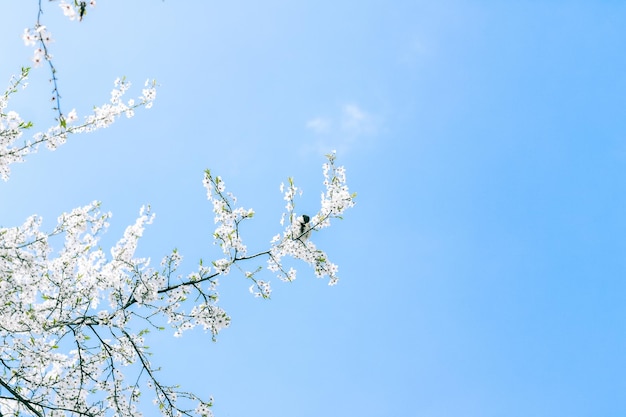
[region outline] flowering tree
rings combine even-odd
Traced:
[[[42,219],[34,214],[20,226],[0,228],[0,412],[4,416],[141,416],[140,399],[149,397],[163,415],[211,415],[212,399],[203,399],[176,386],[167,385],[158,378],[158,366],[152,364],[144,338],[150,330],[172,327],[175,337],[199,325],[214,337],[231,322],[229,316],[218,304],[218,278],[229,274],[234,268],[251,281],[250,292],[258,297],[269,298],[271,293],[270,281],[261,278],[264,268],[258,264],[264,258],[267,269],[285,281],[295,280],[296,271],[288,259],[301,260],[312,267],[316,276],[328,279],[331,286],[337,282],[337,266],[308,238],[310,234],[326,228],[354,204],[354,195],[348,191],[344,168],[335,164],[335,154],[331,152],[323,166],[324,189],[319,212],[311,216],[302,216],[295,212],[294,200],[301,192],[291,178],[281,189],[286,205],[280,221],[281,231],[268,241],[268,250],[249,254],[240,234],[243,224],[253,218],[254,210],[237,206],[237,198],[226,190],[224,179],[206,170],[203,181],[213,212],[216,226],[213,236],[221,251],[218,259],[206,264],[202,262],[190,273],[179,273],[182,256],[175,250],[164,256],[158,266],[153,266],[148,258],[135,257],[135,252],[145,227],[154,220],[149,208],[142,208],[135,223],[127,227],[122,237],[107,253],[99,245],[99,238],[107,228],[111,214],[101,210],[99,201],[59,215],[56,227],[47,231],[41,230]],[[51,75],[56,121],[52,127],[20,141],[34,125],[8,109],[10,97],[26,85],[29,69],[24,67],[19,76],[14,77],[0,100],[0,174],[5,181],[9,179],[11,164],[23,161],[43,143],[52,150],[64,143],[70,135],[89,132],[109,126],[122,115],[132,117],[138,107],[150,108],[156,96],[155,82],[147,82],[138,100],[123,100],[131,84],[123,79],[116,80],[109,103],[94,108],[93,112],[80,120],[75,109],[66,114],[61,111],[56,73],[49,50],[50,32],[40,21],[42,5],[40,0],[37,23],[22,34],[25,43],[35,48],[33,59],[35,65],[47,65]],[[87,12],[87,2],[59,3],[63,13],[73,20],[82,20]]]

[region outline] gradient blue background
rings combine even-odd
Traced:
[[[205,167],[221,175],[244,207],[253,207],[258,214],[245,231],[251,249],[263,249],[278,230],[283,201],[277,186],[291,175],[305,192],[297,208],[310,214],[318,210],[323,154],[336,148],[352,190],[358,192],[357,206],[332,228],[312,236],[340,267],[341,282],[331,289],[304,267],[292,285],[274,280],[272,301],[263,301],[248,295],[248,282],[235,273],[221,280],[221,304],[234,319],[215,344],[200,329],[175,340],[168,331],[149,340],[166,381],[214,398],[217,417],[360,416],[569,417],[626,415],[626,17],[626,3],[618,1],[279,1],[100,1],[82,23],[67,21],[56,4],[44,1],[44,20],[56,41],[52,46],[65,112],[75,107],[81,116],[107,100],[114,78],[125,75],[136,84],[127,97],[137,96],[145,78],[156,78],[161,86],[154,107],[99,133],[75,137],[54,153],[43,150],[14,168],[11,180],[0,185],[0,225],[11,227],[36,212],[51,226],[59,213],[98,198],[115,215],[103,243],[112,244],[135,218],[141,204],[150,203],[157,216],[138,250],[155,261],[176,246],[185,257],[184,271],[190,271],[201,257],[208,261],[221,256],[212,243],[213,218],[200,181]],[[32,50],[19,39],[24,28],[34,24],[38,2],[0,1],[0,81],[29,63]],[[29,88],[14,99],[12,107],[44,130],[53,120],[46,67],[33,70]]]

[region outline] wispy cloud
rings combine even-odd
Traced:
[[[342,132],[353,135],[359,135],[376,134],[376,129],[375,122],[373,116],[367,113],[355,104],[347,104],[342,107],[341,124]]]
[[[312,118],[306,122],[306,128],[315,133],[314,146],[317,150],[325,153],[332,149],[345,152],[357,146],[363,145],[370,142],[373,137],[377,134],[380,124],[380,118],[363,109],[361,106],[355,103],[348,103],[341,106],[337,114],[332,117],[324,116],[317,116]]]
[[[306,127],[310,129],[319,134],[328,133],[331,129],[332,123],[330,119],[319,117],[307,121]]]

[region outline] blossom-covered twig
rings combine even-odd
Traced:
[[[215,339],[221,330],[230,326],[231,319],[219,305],[218,280],[237,268],[252,282],[251,291],[257,296],[269,299],[271,292],[270,280],[262,279],[262,265],[249,272],[244,266],[266,257],[268,269],[289,282],[296,278],[296,270],[288,259],[302,260],[312,266],[317,277],[327,276],[331,285],[337,282],[337,267],[312,241],[299,236],[294,199],[301,192],[291,178],[286,190],[281,186],[287,205],[280,224],[283,230],[272,239],[268,249],[250,255],[242,234],[243,225],[253,218],[255,211],[237,206],[237,198],[226,189],[223,179],[206,170],[204,179],[216,226],[212,237],[221,250],[221,258],[206,264],[201,261],[195,270],[187,274],[178,273],[183,257],[175,250],[163,257],[158,266],[152,266],[151,259],[137,256],[136,252],[144,230],[155,219],[149,207],[142,208],[135,223],[127,227],[120,240],[106,253],[100,245],[100,236],[108,229],[111,213],[100,211],[100,202],[94,202],[58,216],[56,227],[48,232],[41,230],[42,218],[31,215],[21,226],[0,228],[0,415],[115,417],[142,416],[142,399],[151,392],[155,404],[163,416],[212,416],[213,398],[206,400],[177,386],[164,383],[159,376],[159,367],[152,364],[145,336],[151,331],[171,328],[178,338],[188,330],[201,327]],[[47,61],[52,74],[53,98],[58,116],[58,124],[22,143],[16,143],[33,124],[22,119],[18,113],[6,110],[11,96],[26,85],[29,69],[23,68],[20,75],[12,79],[4,95],[0,96],[0,177],[9,179],[9,164],[22,161],[44,142],[51,150],[64,143],[70,134],[85,133],[107,127],[123,114],[131,118],[138,107],[150,108],[156,96],[155,82],[147,81],[138,100],[122,100],[130,85],[125,79],[116,79],[109,103],[96,108],[80,122],[76,111],[62,113],[55,69],[48,48],[52,38],[41,21],[42,4],[40,0],[36,25],[24,32],[23,38],[28,45],[37,46],[34,57],[35,64]],[[332,219],[341,218],[345,210],[353,206],[355,195],[348,192],[344,168],[336,166],[334,152],[323,166],[324,190],[319,211],[312,216],[307,233],[329,227]],[[86,12],[87,2],[73,0],[59,5],[70,20],[82,21]]]
[[[58,86],[57,70],[53,62],[53,57],[50,51],[50,45],[53,41],[52,35],[42,21],[43,11],[42,0],[39,0],[37,18],[33,27],[24,29],[22,37],[26,45],[35,47],[32,60],[35,66],[39,66],[45,61],[48,65],[50,73],[50,81],[53,85],[51,101],[54,103],[53,108],[57,113],[57,120],[62,127],[65,123],[66,117],[61,109],[61,97]],[[59,4],[65,15],[71,20],[79,18],[80,22],[86,14],[87,6],[87,2],[74,0],[71,5],[63,1]],[[91,0],[90,5],[95,8],[95,0]]]
[[[76,110],[72,110],[62,125],[55,125],[42,132],[35,133],[32,138],[16,145],[17,140],[22,137],[26,130],[32,128],[33,124],[22,119],[19,114],[13,111],[3,112],[7,106],[10,95],[17,91],[17,85],[24,85],[28,75],[28,69],[23,69],[21,76],[13,79],[5,93],[0,99],[0,176],[4,181],[8,180],[10,173],[10,164],[18,162],[23,162],[26,155],[36,152],[39,146],[44,142],[51,151],[65,143],[70,134],[87,133],[110,126],[121,116],[125,115],[130,118],[138,107],[151,108],[156,97],[156,83],[150,80],[146,81],[141,95],[138,100],[131,99],[126,102],[122,100],[124,95],[132,84],[121,77],[115,80],[109,103],[94,108],[91,114],[87,115],[82,122],[78,122],[78,116]]]
[[[329,276],[331,285],[337,282],[336,268],[310,240],[305,243],[293,237],[291,225],[287,226],[281,238],[273,240],[269,249],[249,256],[240,234],[241,223],[252,218],[253,210],[236,207],[236,198],[226,190],[224,180],[206,171],[204,181],[215,214],[216,230],[213,236],[225,257],[207,266],[200,262],[196,271],[183,275],[178,273],[182,258],[176,249],[164,257],[158,268],[152,268],[150,258],[137,257],[135,253],[146,226],[155,219],[148,206],[142,208],[135,223],[127,228],[108,256],[99,245],[99,238],[107,228],[111,213],[100,212],[100,203],[95,202],[59,216],[57,226],[49,233],[41,231],[42,218],[31,216],[22,226],[0,229],[0,382],[7,394],[0,397],[0,414],[5,415],[23,412],[33,415],[88,416],[141,416],[139,405],[144,386],[155,392],[154,402],[165,416],[182,415],[211,415],[212,399],[203,400],[194,394],[163,383],[158,377],[158,368],[151,364],[144,336],[152,330],[163,330],[168,326],[174,329],[175,337],[198,326],[215,336],[230,324],[230,317],[218,304],[218,278],[227,275],[232,267],[265,255],[268,259],[269,269],[285,271],[286,279],[295,279],[295,269],[284,266],[285,257],[289,256],[309,263],[317,276]],[[325,166],[325,191],[315,230],[326,228],[348,208],[354,205],[354,195],[347,194],[344,169],[335,166],[333,156]],[[245,277],[252,280],[260,296],[268,298],[271,291],[269,281],[254,277],[261,271],[259,267],[253,272],[244,272]],[[63,248],[57,252],[52,251],[52,243],[63,238]]]

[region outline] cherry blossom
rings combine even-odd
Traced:
[[[102,247],[101,237],[108,229],[113,214],[103,210],[101,202],[94,201],[59,215],[55,226],[45,231],[42,217],[29,215],[21,225],[0,228],[0,415],[57,416],[142,416],[150,401],[163,416],[212,416],[213,398],[204,399],[177,386],[165,384],[158,375],[159,366],[153,364],[147,340],[151,331],[171,331],[174,337],[183,337],[185,332],[200,328],[215,341],[221,331],[231,327],[231,318],[220,303],[219,280],[238,274],[251,283],[249,290],[256,298],[269,299],[272,293],[271,276],[287,282],[295,280],[301,265],[310,266],[315,276],[328,279],[330,286],[338,282],[338,268],[315,243],[317,233],[321,233],[355,204],[355,194],[348,192],[345,168],[335,165],[336,155],[331,152],[322,167],[323,180],[320,206],[316,213],[296,213],[296,199],[304,193],[291,178],[279,187],[286,207],[266,249],[254,252],[248,248],[245,237],[255,215],[255,209],[241,206],[222,177],[206,170],[202,179],[215,227],[206,233],[215,245],[215,259],[207,263],[201,261],[183,273],[183,256],[175,249],[154,261],[136,254],[145,231],[156,219],[149,206],[141,207],[135,222],[129,225],[110,248]],[[10,164],[24,161],[44,143],[51,151],[66,143],[72,136],[106,128],[123,116],[132,117],[138,108],[151,108],[156,98],[157,83],[151,80],[146,81],[137,99],[126,99],[132,84],[124,78],[116,78],[108,101],[79,117],[76,108],[63,115],[52,59],[48,49],[53,37],[38,19],[33,28],[24,30],[22,38],[27,46],[33,47],[36,63],[48,63],[52,76],[57,123],[44,130],[30,134],[33,124],[9,107],[11,97],[27,84],[30,68],[22,68],[20,75],[12,78],[0,101],[0,175],[6,182],[10,177]],[[62,2],[58,5],[70,20],[83,19],[87,2]],[[304,222],[306,226],[306,239],[301,235]]]

